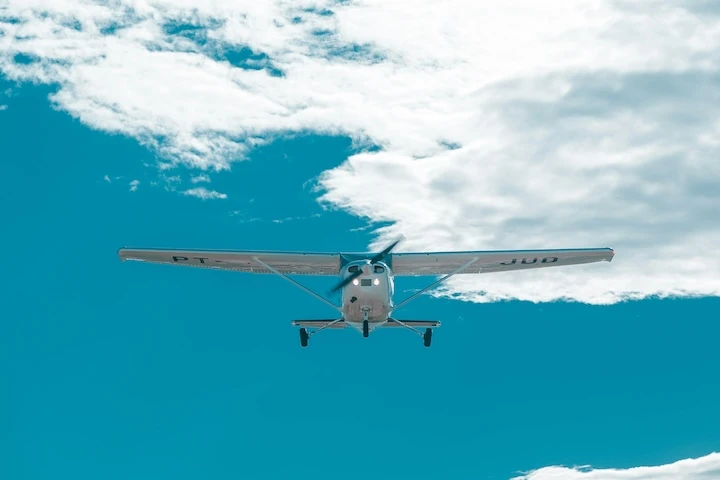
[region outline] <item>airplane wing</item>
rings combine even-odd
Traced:
[[[178,265],[253,273],[267,274],[272,272],[256,261],[255,256],[264,263],[283,274],[326,275],[339,275],[341,260],[341,253],[244,251],[153,249],[121,248],[118,252],[120,259],[163,264]]]
[[[477,261],[459,273],[463,274],[501,272],[538,268],[574,265],[604,261],[611,262],[615,252],[610,248],[592,248],[588,249],[523,250],[505,251],[477,251],[455,252],[417,253],[393,253],[391,257],[391,267],[395,276],[445,275],[452,273],[477,257]]]

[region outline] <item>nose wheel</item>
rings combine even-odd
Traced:
[[[363,335],[366,339],[369,335],[369,322],[368,320],[364,320],[363,323]]]

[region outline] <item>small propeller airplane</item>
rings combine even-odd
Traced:
[[[299,327],[301,346],[306,348],[310,337],[323,330],[350,327],[362,332],[364,338],[377,328],[396,327],[405,328],[421,336],[426,347],[431,346],[432,330],[440,326],[440,321],[422,320],[401,320],[394,317],[394,313],[427,291],[443,283],[456,274],[470,274],[513,271],[538,268],[574,265],[613,260],[614,250],[610,248],[486,251],[392,253],[400,239],[392,243],[379,253],[327,253],[305,252],[193,250],[121,248],[118,252],[120,259],[145,262],[277,275],[338,311],[338,318],[292,321],[293,326]],[[393,304],[394,276],[435,276],[444,275],[440,279],[397,304]],[[289,275],[339,276],[339,282],[327,293],[334,294],[341,290],[341,306],[292,279]]]

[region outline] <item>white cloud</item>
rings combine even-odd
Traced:
[[[194,184],[201,183],[203,182],[208,183],[211,181],[209,176],[205,175],[199,175],[191,178],[191,182]]]
[[[189,189],[184,191],[183,194],[189,196],[193,196],[204,200],[211,199],[226,199],[228,195],[213,190],[209,190],[203,187]]]
[[[137,191],[140,181],[138,180],[133,180],[129,183],[130,187],[129,191],[133,192]]]
[[[111,183],[111,180],[109,176],[107,175],[106,174],[103,178],[107,183]]]
[[[272,223],[280,224],[292,221],[302,221],[309,220],[322,217],[320,214],[313,214],[308,216],[292,216],[281,218],[271,219]]]
[[[720,453],[713,453],[706,456],[694,459],[686,459],[670,464],[658,466],[647,466],[624,469],[608,469],[572,468],[557,466],[546,467],[514,478],[511,480],[714,480],[720,478]]]
[[[92,127],[131,135],[159,152],[169,168],[178,163],[205,170],[225,169],[255,146],[289,130],[344,134],[381,148],[380,152],[359,154],[322,176],[323,201],[376,221],[390,221],[393,225],[378,232],[376,247],[401,232],[408,238],[404,250],[494,249],[611,246],[618,252],[612,264],[455,278],[440,293],[474,301],[518,298],[535,301],[568,299],[600,304],[655,295],[720,295],[720,255],[714,247],[720,237],[720,219],[715,212],[720,196],[720,112],[715,106],[720,95],[720,17],[707,6],[675,0],[589,0],[545,2],[368,0],[339,3],[323,0],[258,2],[229,0],[120,0],[102,5],[76,0],[9,0],[6,14],[21,21],[0,23],[0,69],[8,78],[59,84],[53,102]],[[266,56],[240,62],[228,54],[244,47]],[[182,23],[195,23],[205,43],[179,31]],[[17,53],[31,62],[15,63]]]
[[[0,111],[2,111],[7,110],[8,106],[3,104],[0,104]]]

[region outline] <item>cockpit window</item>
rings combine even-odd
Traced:
[[[348,272],[352,273],[357,272],[358,268],[358,266],[357,265],[353,265],[348,268]]]
[[[383,273],[385,272],[385,268],[384,267],[379,265],[375,265],[374,268],[374,273]]]

